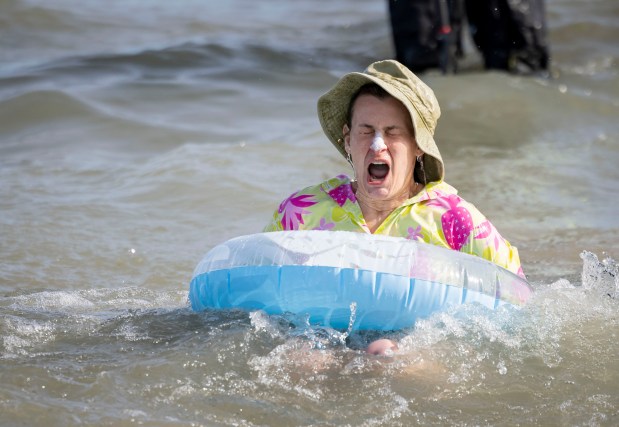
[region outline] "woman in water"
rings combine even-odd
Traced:
[[[477,208],[457,195],[457,190],[444,181],[444,164],[433,136],[440,113],[438,102],[432,90],[402,64],[392,59],[373,63],[362,73],[355,72],[344,75],[334,87],[318,99],[318,115],[325,134],[352,166],[354,178],[342,175],[296,192],[282,202],[264,231],[297,230],[339,230],[395,236],[432,244],[481,257],[524,277],[517,250],[507,242]],[[398,348],[392,341],[384,339],[371,343],[367,350],[374,355]]]

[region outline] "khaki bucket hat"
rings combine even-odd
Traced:
[[[333,88],[319,98],[318,103],[318,114],[321,125],[326,135],[345,158],[347,155],[342,134],[343,125],[346,124],[349,105],[354,94],[364,85],[370,83],[376,83],[405,106],[409,112],[414,130],[417,144],[424,153],[423,160],[427,183],[444,179],[444,167],[442,158],[433,137],[437,122],[441,114],[439,105],[433,91],[405,66],[394,60],[385,60],[370,64],[363,73],[355,72],[344,75]]]

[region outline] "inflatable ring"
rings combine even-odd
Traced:
[[[478,303],[493,309],[504,304],[522,305],[533,292],[526,280],[482,258],[435,246],[400,238],[351,232],[313,231],[284,231],[249,235],[232,239],[213,248],[196,267],[190,285],[189,298],[192,308],[197,311],[209,308],[224,309],[264,310],[268,314],[290,313],[307,316],[311,324],[323,325],[337,329],[366,330],[397,330],[413,326],[416,320],[454,305],[469,303]]]

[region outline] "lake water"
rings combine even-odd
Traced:
[[[450,77],[432,71],[421,76],[435,90],[443,111],[436,137],[446,164],[446,180],[477,206],[519,250],[524,270],[537,292],[521,310],[464,306],[436,315],[399,334],[400,356],[390,359],[367,356],[360,350],[368,335],[348,336],[318,328],[290,328],[286,319],[255,313],[213,311],[194,313],[188,308],[187,291],[193,268],[210,248],[223,240],[261,230],[281,200],[295,190],[350,170],[322,133],[315,112],[316,99],[344,73],[394,55],[385,1],[153,1],[0,0],[0,425],[296,426],[301,425],[619,425],[619,291],[617,259],[619,252],[619,6],[615,0],[547,0],[552,66],[550,79],[481,71],[477,55],[469,50],[462,73]]]

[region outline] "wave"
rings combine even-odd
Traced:
[[[211,75],[220,77],[235,76],[242,72],[253,73],[261,71],[277,74],[283,74],[296,70],[304,70],[322,68],[328,63],[353,69],[363,66],[380,56],[359,52],[340,53],[337,49],[319,46],[302,48],[298,47],[272,46],[250,42],[238,45],[222,43],[209,43],[201,44],[190,42],[159,49],[149,49],[131,53],[123,53],[97,54],[65,57],[13,72],[0,78],[0,91],[21,84],[31,84],[38,81],[59,80],[68,76],[74,81],[86,81],[107,76],[112,76],[136,79],[166,79],[201,78]]]
[[[52,123],[58,123],[64,126],[67,121],[76,119],[87,120],[91,119],[97,115],[97,111],[77,98],[61,91],[47,90],[42,90],[22,94],[0,102],[0,135],[6,136],[19,130],[33,125],[46,126]]]
[[[113,108],[71,92],[61,90],[45,89],[38,90],[34,89],[0,101],[0,138],[3,150],[10,147],[20,149],[36,147],[46,149],[51,145],[82,145],[86,147],[99,144],[126,146],[127,141],[138,142],[132,147],[140,152],[142,144],[151,148],[155,146],[169,146],[188,141],[204,140],[205,136],[204,132],[172,122],[165,123],[147,115],[128,115],[122,109]],[[89,140],[84,140],[83,131],[88,128]]]

